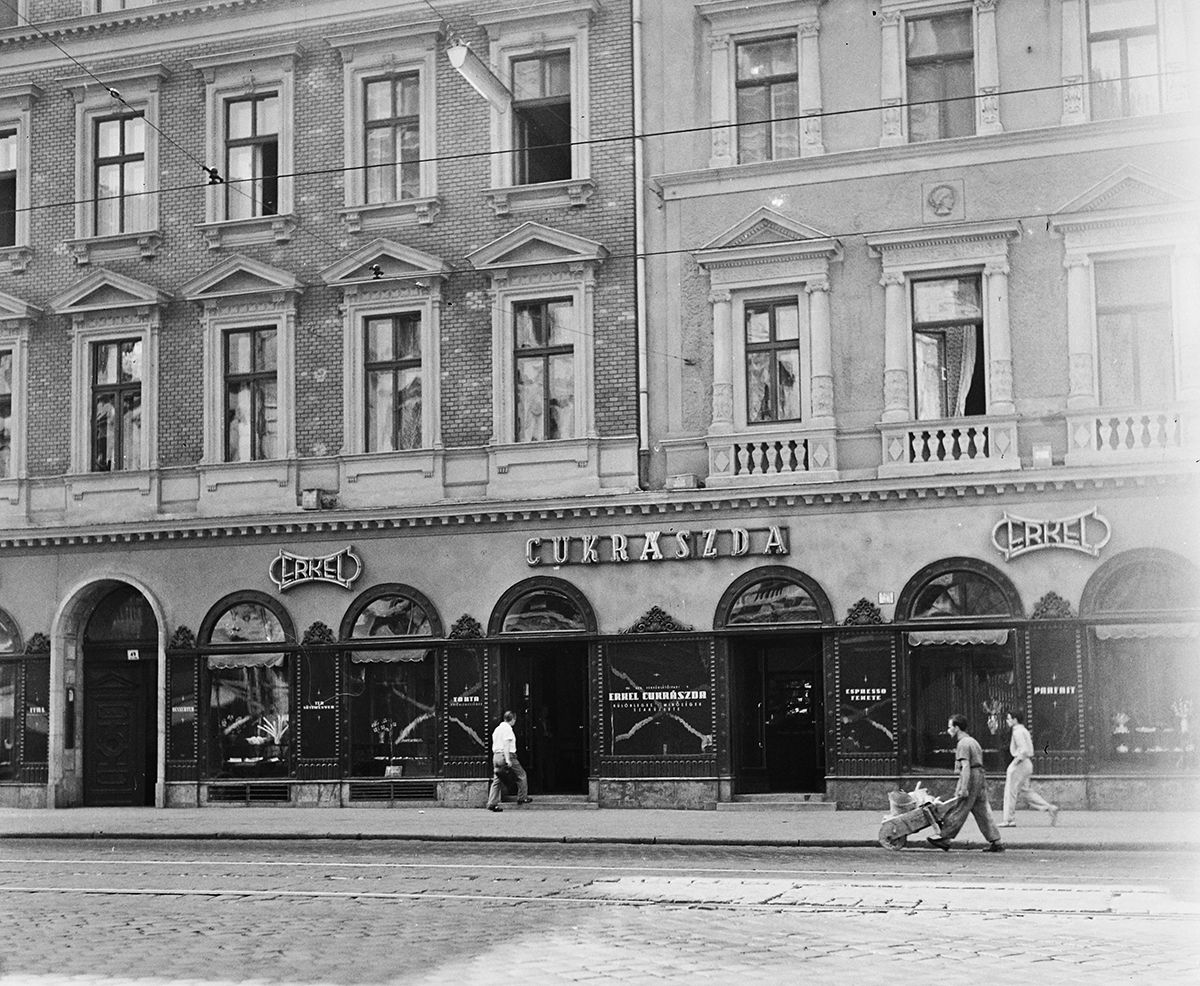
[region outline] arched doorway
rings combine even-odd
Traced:
[[[987,771],[1003,773],[1007,757],[1008,734],[1004,724],[1004,710],[1023,706],[1017,634],[1007,623],[1024,615],[1020,598],[1011,582],[995,567],[975,559],[960,557],[936,562],[917,573],[902,590],[896,606],[897,620],[928,624],[905,634],[909,684],[912,764],[917,768],[954,768],[954,744],[946,733],[948,719],[957,713],[967,716],[970,734],[982,745]]]
[[[83,636],[83,800],[85,805],[133,806],[154,804],[158,733],[157,728],[158,626],[151,605],[137,589],[123,583],[102,596],[85,625]]]
[[[819,793],[825,790],[824,698],[822,624],[834,622],[832,609],[820,585],[803,573],[785,566],[767,566],[747,573],[733,582],[721,598],[713,621],[716,628],[747,630],[746,636],[730,636],[728,645],[730,684],[730,728],[733,781],[736,795],[795,792]]]
[[[590,752],[588,700],[588,644],[577,637],[597,631],[594,614],[585,597],[571,584],[555,578],[532,578],[513,587],[498,602],[490,622],[490,635],[512,638],[499,647],[495,717],[510,709],[517,715],[518,753],[526,762],[531,794],[582,794],[588,791]]]
[[[1094,712],[1089,730],[1092,765],[1104,770],[1150,774],[1194,769],[1199,761],[1194,725],[1200,717],[1200,661],[1196,660],[1200,633],[1200,573],[1186,559],[1161,549],[1131,550],[1111,558],[1092,575],[1081,596],[1081,618],[1088,622],[1086,684]]]

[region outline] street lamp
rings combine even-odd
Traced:
[[[468,43],[458,40],[447,48],[447,53],[450,63],[466,80],[469,84],[500,112],[507,112],[511,105],[512,95],[507,87],[473,51]]]

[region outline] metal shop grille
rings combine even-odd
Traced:
[[[431,801],[437,798],[437,781],[368,781],[364,782],[350,782],[349,787],[349,802],[369,802],[373,803],[403,801]]]
[[[207,799],[211,803],[245,803],[243,804],[291,802],[290,784],[282,783],[270,784],[231,784],[209,785]]]

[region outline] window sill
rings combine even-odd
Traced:
[[[5,246],[0,248],[0,273],[21,273],[25,271],[33,254],[32,248],[27,246]]]
[[[412,450],[345,454],[339,458],[340,502],[346,506],[384,506],[401,502],[424,502],[441,499],[443,495],[444,452],[440,449],[424,448]]]
[[[507,497],[527,494],[530,488],[537,488],[545,495],[567,495],[599,492],[600,485],[599,440],[583,438],[493,445],[489,448],[488,497]]]
[[[243,246],[289,242],[297,224],[295,218],[289,214],[205,223],[196,225],[210,251],[225,248],[239,248]]]
[[[339,210],[350,233],[371,232],[396,226],[431,226],[441,211],[441,199],[433,196],[400,200],[389,203],[356,205]]]
[[[505,216],[511,213],[558,207],[582,208],[586,206],[595,190],[595,182],[590,178],[573,178],[568,180],[536,184],[496,187],[487,190],[486,197],[497,216]]]
[[[156,230],[147,230],[104,236],[79,238],[65,241],[77,265],[85,266],[91,263],[122,259],[150,259],[156,256],[163,239],[162,234]]]
[[[153,470],[123,470],[121,471],[69,474],[64,479],[67,509],[70,513],[79,510],[89,513],[95,510],[106,511],[115,510],[141,513],[142,508],[134,505],[147,497],[146,508],[152,510],[156,509],[157,475]]]

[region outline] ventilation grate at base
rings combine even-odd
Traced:
[[[241,803],[245,804],[262,803],[286,803],[291,801],[291,789],[287,783],[273,783],[271,784],[225,784],[209,785],[207,799],[211,803]]]
[[[385,803],[399,801],[431,801],[437,798],[437,781],[365,781],[349,783],[349,802],[362,802]]]

